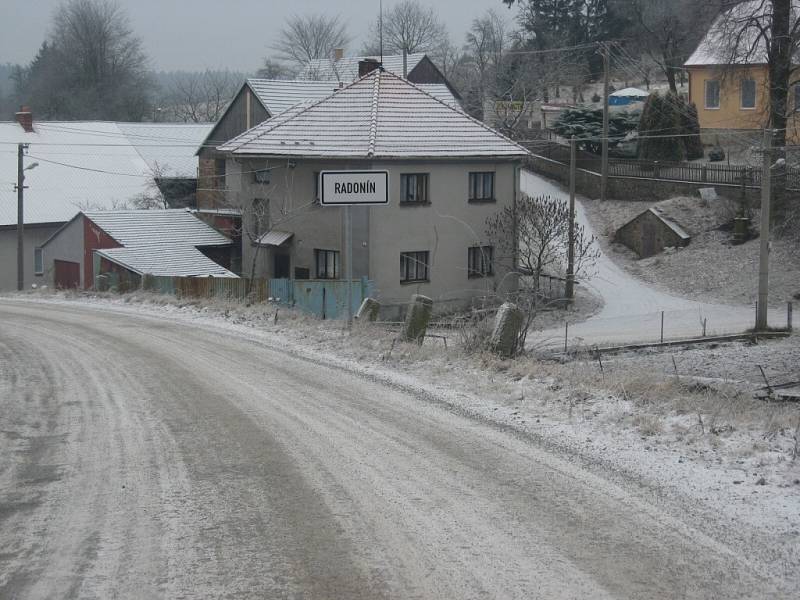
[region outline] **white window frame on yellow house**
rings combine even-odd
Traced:
[[[742,79],[740,82],[740,110],[755,110],[757,102],[757,92],[756,83],[754,79]],[[752,106],[744,106],[744,99],[745,89],[744,87],[746,83],[751,83],[753,88],[752,93]]]
[[[721,89],[720,80],[716,79],[708,79],[704,81],[704,108],[708,110],[720,110],[721,106]],[[717,86],[717,95],[716,93],[717,105],[715,106],[708,106],[708,89],[709,83],[715,83]]]

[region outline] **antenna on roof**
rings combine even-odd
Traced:
[[[382,0],[380,0],[379,7],[380,7],[379,26],[380,53],[380,59],[381,65],[383,62],[383,17],[382,4]]]

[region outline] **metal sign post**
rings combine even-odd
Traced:
[[[352,300],[353,256],[352,243],[352,218],[351,207],[355,205],[385,205],[389,203],[389,178],[388,171],[368,171],[322,171],[319,176],[320,204],[324,206],[344,206],[344,242],[345,278],[347,287],[346,298],[347,305],[346,312],[348,329],[352,327],[353,313]]]

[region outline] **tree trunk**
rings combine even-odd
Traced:
[[[792,67],[792,42],[790,38],[791,0],[772,0],[773,13],[771,22],[769,64],[770,127],[775,130],[773,136],[773,145],[778,149],[773,155],[773,161],[785,157],[787,114],[790,78]],[[773,215],[778,218],[784,215],[786,190],[786,167],[774,170],[772,175],[773,193]]]

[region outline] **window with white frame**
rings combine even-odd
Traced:
[[[746,79],[741,81],[740,100],[740,105],[741,109],[754,109],[756,105],[756,82],[751,79]]]
[[[401,283],[420,282],[429,280],[429,251],[416,251],[414,252],[403,252],[400,256],[400,263]]]
[[[485,277],[493,275],[493,254],[494,248],[491,246],[476,246],[468,248],[468,276],[472,278],[479,277]]]
[[[720,82],[717,80],[705,80],[705,109],[720,109]]]

